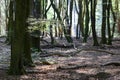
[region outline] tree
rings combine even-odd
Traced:
[[[27,21],[25,21],[25,25],[23,29],[25,30],[24,37],[24,54],[23,52],[24,56],[23,54],[24,59],[23,57],[24,66],[34,66],[31,55],[31,49],[30,51],[31,46],[30,43],[31,45],[31,40],[30,33],[28,31],[28,25]],[[25,20],[27,20],[30,14],[30,2],[31,1],[27,0],[26,3],[27,4],[24,9],[26,10],[25,15],[24,13],[25,17]]]
[[[80,11],[82,10],[78,11],[76,1],[75,2],[75,8],[78,15],[79,13],[78,18],[78,20],[76,28],[76,39],[79,39],[80,37],[80,33],[79,35],[80,31],[80,26],[79,25],[80,21],[78,21],[82,18],[80,18],[81,16],[80,15]],[[79,0],[80,2],[79,3],[79,10],[81,7],[80,6],[82,6],[81,3],[82,5],[81,1],[83,0]]]
[[[85,23],[84,36],[83,42],[87,42],[87,39],[89,35],[88,36],[89,30],[89,0],[85,0],[85,6],[86,12],[85,19]]]
[[[107,3],[108,3],[107,8],[107,23],[108,33],[108,37],[107,44],[110,45],[112,44],[112,38],[110,25],[110,12],[111,4],[111,0],[108,0]]]
[[[94,42],[93,45],[95,46],[99,46],[99,44],[97,40],[96,30],[95,26],[96,28],[95,22],[96,24],[95,20],[96,22],[95,12],[96,14],[96,7],[97,1],[95,0],[91,0],[91,24],[92,30],[93,42]]]
[[[6,12],[5,14],[6,10],[6,0],[1,0],[0,3],[0,24],[1,22],[0,29],[0,35],[5,36],[6,36]]]
[[[41,34],[40,30],[33,30],[31,33],[31,38],[32,42],[31,45],[32,43],[32,48],[39,52],[40,50],[41,52],[40,45],[40,34]],[[42,4],[43,0],[34,0],[34,9],[33,7],[34,16],[36,19],[40,19],[38,18],[42,19],[43,16],[42,11],[43,13],[43,8]],[[35,25],[38,26],[39,26],[39,24]]]
[[[8,9],[9,13],[8,21],[7,25],[7,29],[8,33],[7,31],[7,37],[6,42],[8,42],[8,44],[11,44],[11,36],[12,32],[11,32],[14,25],[13,16],[14,9],[13,8],[14,4],[13,6],[14,2],[11,0],[9,6],[9,11]],[[6,14],[7,14],[7,13],[6,12]]]
[[[24,60],[25,62],[24,58],[30,61],[27,61],[31,63],[33,61],[29,60],[31,57],[29,53],[26,57],[25,54],[26,56],[27,52],[25,52],[25,47],[26,47],[24,43],[26,42],[24,38],[26,37],[23,35],[26,35],[26,21],[28,17],[29,7],[29,0],[24,0],[26,1],[22,0],[15,0],[16,6],[15,4],[15,9],[16,7],[14,14],[15,12],[15,17],[14,26],[12,28],[11,43],[11,56],[10,65],[9,74],[14,75],[20,75],[25,73],[24,64]]]
[[[106,44],[107,43],[106,32],[106,14],[107,4],[107,0],[102,0],[102,22],[101,35],[101,42],[102,44]]]
[[[115,0],[115,3],[113,4],[113,1],[112,0],[110,6],[112,7],[110,9],[111,9],[112,15],[113,16],[114,23],[113,23],[113,28],[112,28],[112,38],[114,37],[114,33],[115,33],[115,27],[116,27],[117,17],[119,13],[119,0]],[[115,10],[114,10],[114,6],[113,5],[115,5]],[[113,5],[112,4],[113,4]]]
[[[55,1],[51,0],[50,0],[52,7],[56,13],[57,17],[61,24],[62,25],[64,34],[66,39],[69,43],[73,43],[73,41],[70,35],[68,34],[67,33],[67,32],[64,25],[61,17],[60,14],[59,10],[58,10],[53,2]]]
[[[70,14],[69,12],[70,16],[70,24],[67,25],[69,25],[68,28],[68,35],[72,36],[71,35],[71,31],[72,25],[72,17],[73,5],[73,0],[70,0],[70,12],[69,10]]]
[[[83,3],[84,1],[83,0],[79,0],[78,2],[79,4],[79,8],[78,17],[78,21],[76,33],[77,33],[76,36],[77,34],[76,38],[80,38],[80,32],[83,38],[84,34],[84,7]]]

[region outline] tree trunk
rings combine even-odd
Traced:
[[[22,0],[16,0],[15,3],[16,1],[15,19],[15,26],[12,26],[12,32],[13,32],[11,36],[11,58],[10,65],[9,74],[12,75],[18,75],[25,74],[24,63],[27,62],[29,63],[27,64],[31,64],[32,62],[30,51],[30,47],[29,40],[25,40],[25,38],[29,39],[28,37],[28,33],[26,33],[27,30],[26,21],[29,15],[29,0],[24,1]],[[26,62],[25,60],[26,58]]]
[[[72,17],[73,5],[73,0],[70,0],[70,12],[69,10],[70,14],[70,24],[66,24],[70,26],[66,26],[68,27],[68,35],[72,36],[71,35],[71,31],[72,25]]]
[[[107,44],[110,45],[112,44],[112,38],[110,25],[110,11],[111,5],[110,7],[111,1],[112,0],[108,0],[107,4],[108,2],[107,9],[107,22],[108,34],[108,40]]]
[[[53,31],[53,26],[51,24],[50,27],[50,31],[51,43],[53,45],[55,41],[53,36],[53,32],[52,29]]]
[[[80,0],[78,1],[79,5],[78,3],[79,8],[78,17],[78,21],[76,31],[76,39],[79,39],[80,38],[80,34],[81,32],[83,36],[84,35],[83,26],[84,28],[83,21],[83,5],[82,4],[83,0]]]
[[[33,63],[31,55],[31,49],[30,51],[31,45],[30,46],[31,41],[30,43],[31,39],[29,32],[26,30],[24,38],[24,60],[23,58],[24,62],[24,66],[29,66],[29,67],[33,66]]]
[[[112,7],[110,8],[112,13],[113,18],[114,22],[113,20],[114,24],[113,22],[112,33],[112,38],[113,40],[115,30],[116,24],[117,16],[113,8],[112,3],[112,1],[110,5]],[[118,1],[119,0],[117,0],[117,1]],[[118,4],[117,3],[117,5],[118,5]]]
[[[94,47],[95,46],[99,46],[99,44],[97,40],[97,36],[95,26],[96,28],[95,22],[96,24],[95,12],[96,14],[96,4],[97,4],[96,0],[91,0],[91,24],[92,30],[93,42]]]
[[[11,60],[9,73],[12,75],[18,75],[26,73],[25,72],[23,65],[23,60],[24,46],[24,36],[25,30],[24,29],[25,25],[25,21],[26,21],[24,17],[25,17],[25,14],[26,10],[23,10],[27,4],[23,3],[25,1],[21,0],[16,0],[16,4],[15,19],[15,26],[13,27],[13,31],[11,45]]]
[[[85,6],[86,10],[85,21],[85,33],[84,37],[83,42],[87,42],[87,40],[89,32],[89,1],[87,0],[85,0],[85,4],[86,8]]]
[[[102,22],[101,35],[101,39],[102,37],[101,42],[102,44],[106,44],[107,43],[106,34],[106,10],[107,4],[107,0],[102,0]]]
[[[9,21],[8,19],[7,29],[8,33],[7,31],[7,37],[6,42],[9,44],[11,44],[11,40],[12,28],[14,26],[13,15],[13,1],[10,1],[9,8],[9,19],[8,17]]]

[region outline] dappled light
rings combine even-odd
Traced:
[[[90,47],[92,48],[91,51],[89,50],[88,51],[84,50],[80,52],[76,52],[76,49],[72,48],[62,48],[61,50],[61,47],[48,48],[44,49],[47,53],[36,53],[37,57],[36,55],[35,57],[34,55],[33,60],[35,64],[35,67],[26,68],[27,74],[20,77],[16,77],[17,80],[17,78],[24,79],[36,79],[40,80],[44,79],[47,80],[47,78],[52,79],[63,79],[65,78],[69,80],[70,79],[76,79],[83,78],[83,80],[88,79],[97,79],[100,75],[97,77],[95,76],[101,72],[105,72],[105,76],[106,75],[104,78],[108,77],[107,78],[113,79],[117,79],[119,78],[118,76],[120,72],[119,66],[115,66],[114,63],[119,63],[120,57],[119,55],[112,55],[105,52],[94,51],[93,48],[90,43],[87,43],[87,45],[82,46],[81,43],[77,43],[76,41],[77,45],[76,43],[78,49],[82,48],[86,47],[85,48],[89,45],[89,49]],[[6,60],[2,59],[1,59],[3,64],[1,65],[0,69],[8,69],[7,66],[7,64],[5,67],[5,63],[8,64],[9,64],[8,61],[10,60],[8,60],[10,56],[7,56],[3,54],[6,53],[8,53],[10,49],[8,45],[5,45],[5,47],[1,47],[9,50],[3,51],[5,52],[1,54],[3,57],[7,57]],[[115,48],[111,48],[112,50],[110,51],[115,52],[119,52],[119,50]],[[6,77],[6,73],[2,73],[2,75],[7,78],[10,78],[10,76],[8,76]],[[45,57],[40,57],[40,55],[49,55]],[[113,63],[113,65],[109,65],[109,63]],[[106,50],[108,49],[109,51],[109,48],[106,48]],[[76,53],[76,54],[73,55],[73,53]],[[112,44],[115,46],[116,42],[115,44]],[[58,54],[62,54],[62,56],[60,55]],[[36,54],[35,53],[31,53],[34,54]],[[72,56],[70,55],[71,53],[72,55]],[[5,43],[0,43],[3,44]],[[1,39],[3,39],[2,37]],[[95,47],[94,49],[96,49]],[[6,62],[7,60],[7,63]]]
[[[120,0],[0,0],[0,80],[120,80]]]

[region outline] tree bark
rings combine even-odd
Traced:
[[[24,66],[25,58],[28,62],[29,63],[27,64],[32,63],[32,61],[30,52],[30,48],[29,41],[27,44],[26,42],[30,40],[25,40],[25,37],[28,39],[26,32],[27,27],[26,25],[26,21],[29,15],[29,0],[23,1],[25,0],[16,0],[15,3],[16,3],[15,8],[16,6],[15,13],[15,21],[14,25],[15,24],[12,28],[11,43],[11,56],[10,65],[9,74],[12,75],[21,75],[26,73],[25,68],[24,70]]]
[[[112,0],[108,0],[107,4],[108,2],[107,9],[107,22],[108,34],[108,40],[107,44],[110,45],[112,45],[112,38],[110,25],[110,11],[111,5],[110,7],[111,1]]]
[[[94,27],[96,27],[95,22],[96,24],[95,12],[96,14],[96,4],[97,4],[96,0],[91,0],[91,24],[92,30],[93,42],[94,47],[95,46],[99,46],[99,44],[97,40],[96,28]]]
[[[85,27],[84,34],[85,32],[83,42],[87,42],[87,40],[89,32],[89,0],[85,0],[85,4],[86,8],[85,6],[86,10],[85,21]]]
[[[106,44],[107,43],[106,32],[106,15],[107,17],[106,13],[107,1],[108,0],[102,0],[102,22],[101,35],[101,39],[102,37],[101,42],[102,44]]]

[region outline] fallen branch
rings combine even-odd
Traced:
[[[92,51],[103,52],[113,55],[118,55],[115,53],[104,50],[98,49],[78,49],[77,52],[73,53],[75,54],[79,53],[83,51]]]

